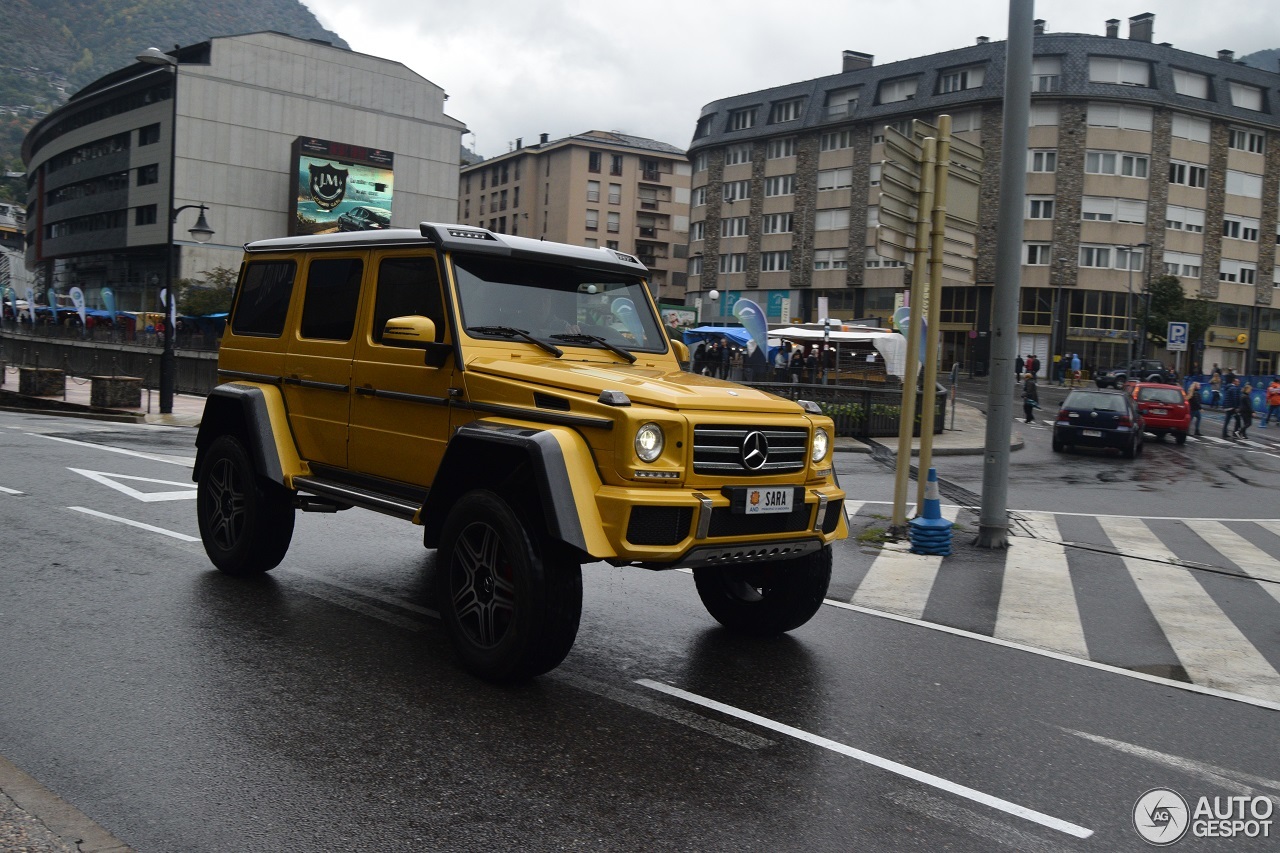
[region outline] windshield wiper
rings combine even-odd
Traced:
[[[611,343],[599,336],[583,333],[551,334],[552,339],[565,341],[571,343],[588,342],[595,342],[614,353],[625,359],[630,363],[634,363],[638,359],[635,355],[625,349]]]
[[[481,326],[467,327],[466,331],[489,335],[494,335],[506,337],[518,337],[536,345],[558,358],[563,356],[563,350],[548,342],[531,335],[528,331],[508,326],[492,325],[490,326]]]

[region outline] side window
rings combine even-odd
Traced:
[[[379,265],[372,334],[374,342],[381,342],[386,322],[393,317],[418,315],[430,318],[436,325],[436,341],[441,341],[444,336],[444,313],[436,261],[433,257],[385,258]]]
[[[309,266],[299,333],[301,337],[341,341],[349,341],[353,334],[364,262],[357,258],[313,260]]]
[[[296,266],[293,261],[259,261],[246,264],[238,289],[237,298],[231,325],[234,334],[279,337],[283,332],[295,278]]]

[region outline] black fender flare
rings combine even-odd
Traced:
[[[281,394],[277,388],[245,383],[227,383],[218,386],[208,395],[196,440],[197,454],[191,478],[197,481],[206,449],[221,435],[233,435],[246,447],[260,476],[285,486],[285,465],[281,458],[281,444],[286,438],[290,449],[294,447]],[[293,471],[299,469],[295,449],[293,453]]]

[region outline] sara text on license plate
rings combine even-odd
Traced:
[[[792,498],[794,489],[790,487],[771,488],[763,487],[757,488],[753,487],[747,490],[745,509],[746,514],[785,513],[790,512],[792,508]]]

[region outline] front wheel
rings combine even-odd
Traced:
[[[566,657],[576,637],[582,606],[581,565],[554,543],[538,547],[539,540],[501,497],[491,491],[477,490],[464,495],[451,510],[443,526],[436,570],[437,598],[446,629],[463,666],[477,676],[496,681],[508,681],[540,675],[554,668]]]
[[[197,495],[197,513],[202,542],[210,559],[219,570],[234,576],[252,576],[271,570],[281,562],[290,544],[295,518],[292,493],[279,484],[260,477],[243,445],[233,435],[218,436],[207,450],[198,476]]]
[[[1187,433],[1183,432],[1177,432],[1175,435],[1175,440],[1177,445],[1185,445],[1187,438]]]
[[[727,567],[704,567],[693,570],[697,591],[708,612],[725,627],[738,632],[755,636],[770,636],[786,632],[805,624],[820,609],[829,585],[832,566],[832,548],[826,545],[817,552],[795,559]]]

